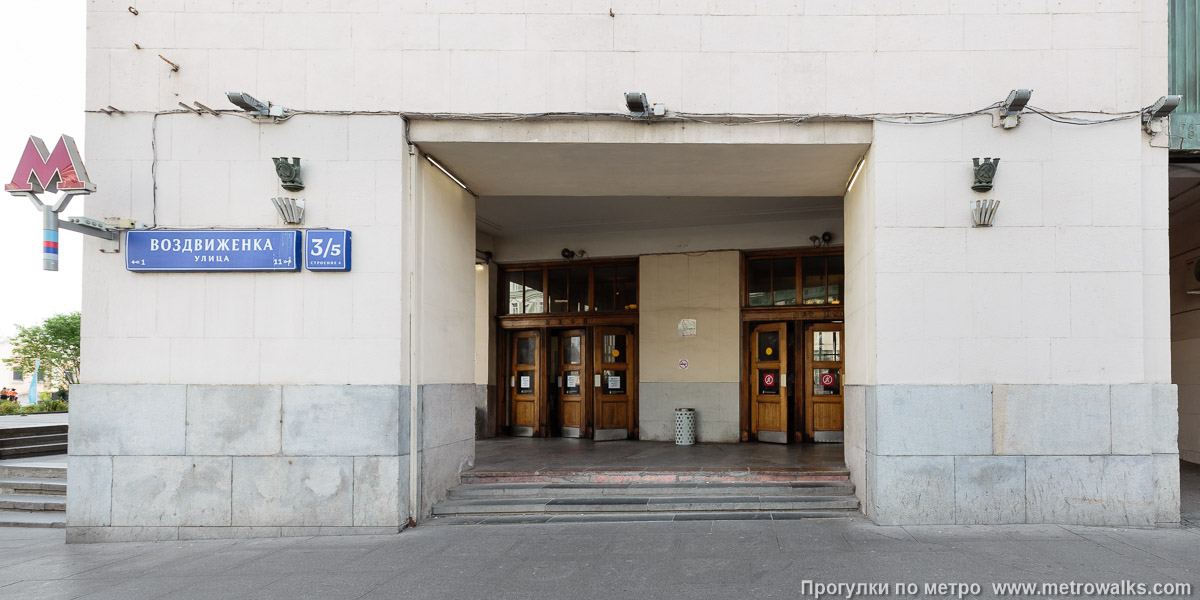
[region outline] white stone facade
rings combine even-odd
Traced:
[[[355,258],[352,273],[138,274],[125,271],[121,256],[85,252],[83,350],[85,385],[73,392],[69,534],[78,541],[391,530],[424,515],[472,458],[476,409],[495,372],[474,362],[491,308],[474,297],[488,282],[469,268],[476,239],[476,200],[414,153],[405,128],[426,113],[582,113],[561,126],[587,142],[774,145],[870,143],[862,170],[833,226],[846,245],[847,459],[868,515],[880,523],[1049,522],[1149,525],[1179,521],[1168,297],[1166,151],[1133,120],[1084,126],[1054,123],[1026,112],[1018,129],[1002,130],[991,113],[937,125],[867,121],[873,113],[966,112],[993,105],[1014,88],[1034,88],[1032,104],[1048,111],[1136,111],[1166,93],[1166,2],[758,0],[568,0],[139,1],[135,17],[126,3],[94,0],[88,8],[87,165],[100,190],[86,201],[88,217],[126,217],[163,227],[282,227],[267,199],[283,194],[268,161],[275,156],[302,156],[309,226],[353,229]],[[685,312],[705,313],[736,334],[736,277],[718,252],[701,259],[647,254],[683,252],[679,230],[628,231],[644,273],[684,264],[734,288],[682,290],[663,274],[648,303],[642,347],[672,352],[671,324]],[[699,351],[713,366],[701,376],[643,362],[644,432],[658,438],[676,397],[700,393],[716,419],[701,418],[701,437],[727,438],[736,419],[737,359],[721,346]],[[855,123],[705,127],[677,120],[651,128],[598,121],[584,113],[623,113],[622,92],[642,91],[674,113],[856,114]],[[804,246],[811,231],[776,227],[768,237],[733,225],[689,232],[689,239],[721,240],[704,251]],[[185,112],[178,102],[224,109],[233,89],[304,112],[277,124]],[[1003,201],[994,228],[971,228],[970,159],[1001,157],[993,198]],[[479,142],[543,143],[549,131],[539,124],[501,121],[462,128]],[[497,260],[535,260],[561,244],[550,237],[496,241]],[[628,244],[596,255],[628,256]]]

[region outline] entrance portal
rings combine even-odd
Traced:
[[[514,436],[590,438],[600,441],[636,438],[637,363],[635,327],[606,325],[567,329],[548,328],[510,331],[508,335],[512,356],[506,397],[509,408],[509,432]]]

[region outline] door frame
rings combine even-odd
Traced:
[[[622,329],[628,340],[626,350],[626,394],[628,398],[625,439],[637,439],[639,435],[639,386],[638,365],[639,361],[638,342],[638,329],[636,325],[612,325],[591,327],[591,336],[593,345],[592,360],[592,378],[603,377],[603,371],[600,346],[606,329]],[[592,439],[599,441],[602,435],[600,425],[603,422],[599,413],[602,407],[601,395],[593,389],[592,398]],[[606,436],[605,440],[619,439]]]
[[[790,435],[789,403],[787,397],[787,378],[791,368],[791,358],[787,353],[789,323],[785,321],[757,323],[750,327],[750,334],[747,349],[749,360],[750,424],[750,432],[759,442],[781,443],[786,444]],[[759,372],[760,364],[772,365],[778,376],[776,400],[772,403],[779,405],[774,410],[783,412],[778,416],[781,430],[759,430],[761,407],[759,388]],[[758,336],[767,331],[775,331],[777,336],[778,355],[775,360],[761,360],[758,356]]]
[[[577,334],[581,338],[580,361],[578,366],[580,380],[578,384],[580,391],[579,423],[577,427],[568,427],[565,423],[565,412],[560,405],[560,421],[557,425],[561,432],[561,437],[586,438],[591,438],[591,401],[592,391],[591,380],[592,369],[590,363],[592,353],[590,347],[591,339],[590,328],[580,328],[556,330],[553,332],[563,347],[559,349],[560,362],[558,371],[555,375],[564,379],[555,382],[558,388],[558,401],[561,405],[564,401],[566,385],[565,373],[568,366],[565,360],[565,339]],[[575,429],[574,435],[568,435],[568,429]]]
[[[844,440],[845,418],[844,414],[845,406],[844,398],[845,390],[845,362],[846,354],[844,322],[813,322],[803,325],[803,344],[804,350],[803,369],[804,379],[803,396],[804,434],[806,438],[820,442],[840,442]],[[817,397],[813,389],[813,383],[809,378],[813,369],[837,368],[837,386],[840,393],[828,397],[835,397],[842,410],[842,430],[815,430],[814,425],[815,406]],[[813,345],[812,333],[817,331],[835,331],[840,333],[840,361],[817,361],[813,359]]]
[[[546,413],[544,388],[546,367],[545,360],[545,339],[543,330],[529,329],[509,332],[504,337],[506,341],[505,346],[509,348],[505,379],[506,419],[511,436],[531,437],[542,435],[545,430],[543,422]],[[532,425],[524,424],[518,425],[516,416],[518,383],[517,378],[517,354],[514,347],[518,339],[530,337],[535,340],[535,366],[532,384],[534,400],[535,421]]]

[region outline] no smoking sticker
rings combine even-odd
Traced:
[[[685,370],[688,369],[689,363],[687,359],[680,359],[678,363],[678,365],[681,370]]]

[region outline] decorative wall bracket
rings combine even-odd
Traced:
[[[1000,160],[999,158],[992,158],[988,157],[981,160],[980,158],[973,158],[974,170],[974,182],[971,189],[980,192],[990,191],[993,186],[993,182]]]
[[[988,199],[983,200],[976,200],[972,201],[971,210],[975,227],[991,227],[996,212],[1000,203],[1000,200]]]
[[[300,158],[292,156],[290,164],[286,157],[278,157],[272,159],[275,165],[276,173],[280,180],[282,186],[285,190],[292,191],[301,191],[305,187],[301,179]]]
[[[293,198],[272,198],[271,201],[274,206],[278,214],[286,224],[293,225],[302,225],[304,220],[305,206],[305,201],[302,199],[298,200]]]

